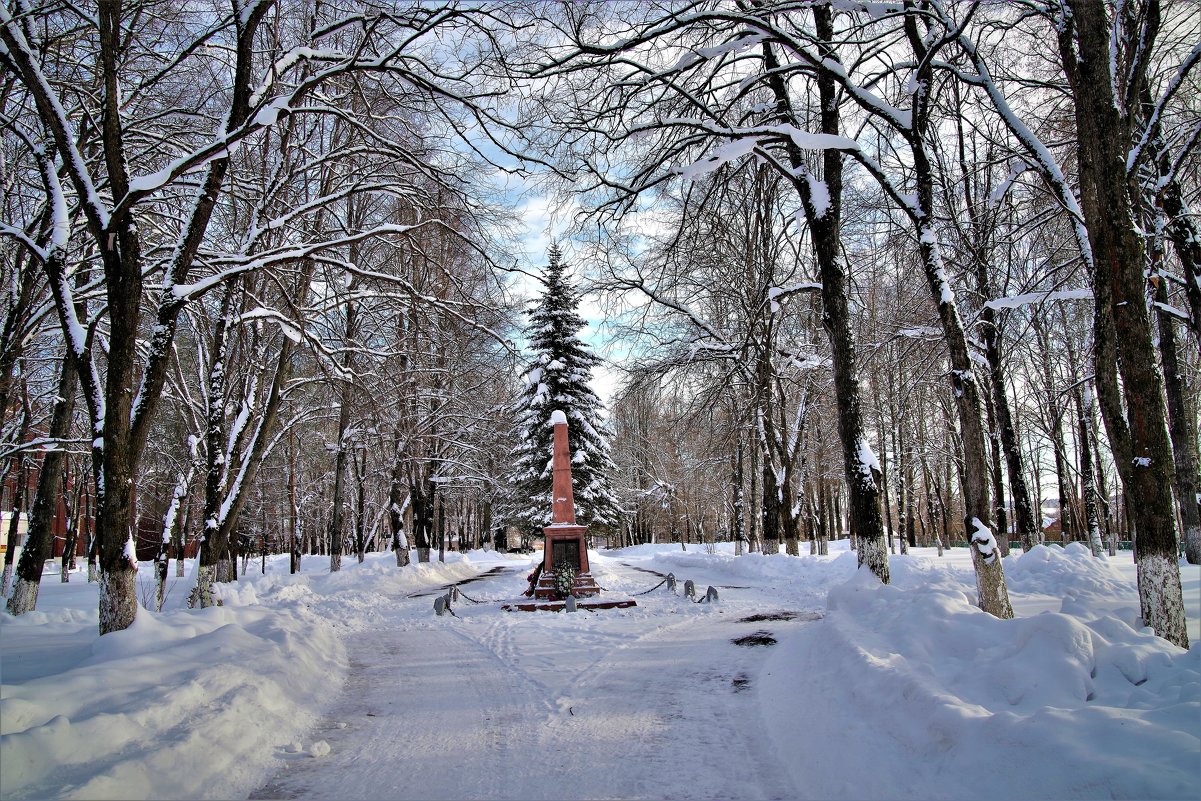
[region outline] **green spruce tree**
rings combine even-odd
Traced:
[[[525,331],[533,357],[526,367],[523,386],[514,408],[517,445],[513,455],[512,491],[505,516],[527,536],[537,535],[551,522],[552,440],[551,412],[560,408],[567,417],[572,466],[573,492],[577,523],[593,526],[614,526],[619,506],[609,484],[615,468],[610,455],[609,434],[603,420],[603,403],[589,385],[593,368],[601,361],[577,335],[586,324],[578,312],[579,297],[570,286],[558,247],[552,246],[547,254],[549,263],[542,278],[544,293],[532,305]]]

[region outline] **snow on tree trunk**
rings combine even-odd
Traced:
[[[1090,548],[1094,557],[1100,557],[1104,548],[1099,518],[1098,505],[1099,500],[1092,458],[1090,425],[1083,393],[1078,385],[1074,393],[1080,442],[1079,459],[1084,511],[1084,522]],[[1091,392],[1089,403],[1091,406]]]
[[[403,480],[403,463],[398,457],[393,465],[389,489],[389,523],[392,534],[392,546],[398,567],[405,567],[409,562],[409,544],[404,530],[405,513],[412,498],[405,494],[405,488]]]
[[[12,590],[12,594],[8,601],[8,609],[11,614],[18,615],[35,609],[40,584],[34,582],[18,579]]]
[[[878,577],[882,575],[889,576],[888,565],[888,553],[883,539],[869,538],[861,538],[858,554],[859,568],[866,568]]]
[[[966,522],[968,531],[972,532],[970,542],[977,583],[978,601],[980,608],[999,618],[1008,619],[1013,618],[1013,610],[1010,602],[1004,577],[1002,560],[998,544],[990,528],[978,518],[969,518]]]
[[[8,597],[14,566],[14,555],[21,546],[21,538],[19,534],[19,526],[22,515],[22,504],[25,493],[23,489],[25,481],[25,470],[23,465],[16,471],[16,480],[14,486],[13,501],[6,538],[8,545],[4,555],[2,586],[0,590],[0,597]]]
[[[0,589],[0,597],[9,595],[9,588],[12,582],[14,567],[11,555],[14,550],[19,547],[18,540],[14,535],[8,541],[15,544],[7,550],[8,557],[4,561],[2,583],[2,589]]]
[[[189,500],[186,505],[186,512],[182,524],[176,527],[173,541],[176,558],[176,565],[175,574],[177,578],[184,578],[185,574],[185,557],[186,547],[185,543],[186,533],[189,529],[193,506]]]
[[[345,493],[350,426],[351,404],[350,400],[351,384],[347,381],[341,386],[339,402],[339,413],[334,471],[334,486],[331,501],[331,515],[329,528],[330,550],[330,572],[340,571],[343,549],[344,533]],[[346,327],[344,340],[347,350],[343,359],[343,366],[348,376],[353,374],[353,350],[350,345],[357,335],[357,303],[349,300],[345,305]],[[357,278],[348,287],[353,292],[357,287]]]
[[[155,560],[156,582],[156,611],[161,612],[165,604],[167,580],[169,571],[169,542],[164,542],[160,548]]]
[[[231,573],[229,563],[229,531],[222,525],[223,487],[225,478],[232,468],[227,464],[225,415],[227,379],[227,358],[230,329],[234,322],[234,300],[238,290],[237,282],[226,283],[222,296],[220,311],[213,329],[208,377],[205,443],[206,470],[202,546],[198,557],[197,588],[195,597],[202,609],[213,604],[212,583],[228,581]]]
[[[136,616],[138,605],[136,586],[137,567],[133,541],[130,536],[123,551],[110,565],[103,565],[99,582],[99,633],[103,634],[126,629],[132,624]]]
[[[64,541],[64,549],[60,564],[60,583],[69,583],[70,572],[73,565],[77,543],[77,510],[70,510],[66,523],[66,529]],[[76,501],[78,505],[78,495]]]
[[[1140,596],[1140,607],[1143,623],[1155,630],[1156,634],[1176,644],[1184,643],[1181,647],[1187,648],[1188,638],[1179,565],[1175,555],[1168,557],[1158,554],[1138,557],[1136,571]]]
[[[932,220],[935,200],[933,167],[921,136],[915,135],[910,142],[914,160],[919,214],[915,215],[920,255],[934,303],[937,309],[949,355],[951,388],[959,425],[962,451],[962,482],[967,530],[972,531],[972,521],[978,522],[995,546],[990,527],[989,465],[985,437],[984,415],[978,381],[974,373],[969,347],[953,289],[945,273],[937,236]],[[979,601],[981,608],[1000,618],[1011,618],[1013,614],[1009,601],[998,554],[993,554],[991,559],[980,558],[977,547],[973,546]]]
[[[1156,283],[1159,352],[1161,357],[1175,470],[1174,480],[1186,558],[1190,564],[1201,564],[1201,482],[1198,473],[1196,415],[1189,416],[1186,398],[1189,368],[1182,367],[1177,342],[1175,322],[1172,315],[1165,310],[1168,301],[1167,282],[1162,276]]]
[[[215,581],[216,565],[205,563],[202,558],[205,547],[203,543],[197,558],[198,565],[196,582],[189,605],[194,607],[207,608],[213,606],[216,600],[214,595],[213,588]]]

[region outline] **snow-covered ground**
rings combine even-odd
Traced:
[[[891,586],[859,573],[845,543],[833,543],[831,557],[735,555],[665,544],[590,554],[595,574],[612,598],[650,590],[669,571],[681,580],[679,593],[662,586],[636,598],[637,608],[570,614],[502,612],[494,601],[514,599],[524,588],[530,559],[480,552],[448,555],[448,561],[397,569],[390,553],[328,573],[326,559],[306,556],[302,575],[288,576],[285,556],[223,588],[222,608],[184,609],[189,581],[173,579],[165,613],[141,612],[129,631],[98,638],[95,588],[78,573],[67,586],[47,574],[37,612],[16,619],[0,612],[0,799],[55,798],[1196,798],[1201,783],[1201,567],[1182,565],[1192,650],[1183,652],[1139,628],[1131,555],[1094,560],[1082,546],[1040,548],[1004,561],[1017,619],[999,622],[973,607],[974,585],[966,549],[891,558]],[[439,587],[481,575],[447,617],[431,613]],[[717,603],[693,603],[682,596],[683,579],[718,588]]]

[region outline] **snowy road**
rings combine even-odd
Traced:
[[[767,628],[776,633],[806,624],[802,621],[741,622],[746,615],[780,610],[768,587],[724,590],[718,605],[694,604],[662,587],[638,598],[638,608],[573,614],[500,612],[496,604],[459,604],[456,618],[432,616],[430,596],[388,598],[393,610],[384,626],[347,635],[350,671],[343,693],[311,736],[330,745],[328,757],[311,759],[307,746],[287,759],[287,767],[256,791],[250,798],[664,798],[784,798],[798,794],[777,756],[765,754],[759,695],[753,691],[769,648],[735,646],[730,640]],[[617,595],[652,587],[659,578],[602,557],[593,565],[601,584]],[[513,599],[523,590],[525,569],[515,569],[464,586],[473,599]],[[697,575],[698,593],[705,592],[706,576]]]

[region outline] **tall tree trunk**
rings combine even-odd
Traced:
[[[1060,52],[1073,94],[1079,146],[1081,199],[1094,265],[1094,369],[1101,409],[1134,522],[1140,605],[1144,622],[1160,636],[1186,649],[1188,642],[1179,569],[1173,500],[1173,457],[1150,316],[1144,296],[1147,262],[1143,238],[1132,208],[1126,160],[1132,138],[1129,117],[1122,116],[1110,64],[1110,24],[1103,0],[1069,0],[1071,19],[1060,29]],[[1119,388],[1114,362],[1121,379]]]
[[[45,452],[40,467],[35,497],[29,521],[27,538],[16,571],[17,581],[7,605],[10,614],[19,615],[35,609],[45,561],[51,557],[53,548],[53,527],[60,501],[66,449],[62,441],[69,435],[78,383],[74,360],[68,354],[61,364],[57,396],[53,408],[49,437],[60,442],[54,449]],[[64,549],[64,563],[69,563],[70,553]]]
[[[882,413],[877,405],[877,415],[876,419],[880,466],[881,495],[883,510],[883,517],[886,525],[887,535],[887,545],[890,556],[896,553],[888,477],[889,471],[888,449],[884,423]]]
[[[365,448],[350,456],[355,469],[354,471],[356,486],[356,501],[354,523],[354,532],[356,556],[358,563],[362,564],[365,560],[365,555],[367,548],[366,515],[366,452]]]
[[[781,489],[781,520],[786,554],[793,556],[799,556],[799,520],[791,483],[786,474]]]
[[[759,479],[760,475],[759,460],[759,437],[751,435],[749,439],[751,448],[750,467],[750,507],[754,509],[759,508]],[[755,552],[760,550],[760,533],[762,526],[762,514],[751,514],[748,519],[749,529],[749,552]]]
[[[998,545],[993,532],[989,486],[989,470],[981,396],[961,318],[943,268],[931,213],[919,227],[919,249],[932,295],[938,311],[951,363],[951,387],[958,419],[963,458],[964,526],[972,552],[980,608],[1002,619],[1013,618],[1013,611],[1009,601]],[[933,209],[933,176],[922,147],[914,147],[919,203],[922,209]]]
[[[419,563],[426,563],[430,561],[431,553],[431,544],[434,526],[434,498],[437,488],[437,484],[427,480],[420,485],[410,486],[410,494],[412,509],[412,520],[414,541]]]
[[[1024,476],[1021,456],[1006,390],[1006,373],[1003,356],[1003,339],[1000,313],[986,303],[995,296],[988,264],[992,231],[976,201],[973,176],[967,160],[962,115],[958,115],[956,122],[959,155],[965,201],[976,242],[972,249],[976,288],[985,303],[980,311],[980,325],[988,368],[991,399],[988,409],[992,443],[995,504],[997,512],[998,527],[1002,533],[1001,548],[1003,556],[1009,553],[1009,530],[1000,471],[998,450],[1003,455],[1014,509],[1014,530],[1022,544],[1023,551],[1030,551],[1037,537],[1037,525]],[[959,85],[956,81],[953,85],[957,111],[959,106]]]
[[[438,543],[438,560],[441,564],[445,562],[446,544],[445,499],[443,493],[439,492],[434,496],[434,514],[435,536]]]
[[[1156,186],[1160,188],[1156,198],[1157,204],[1167,220],[1164,232],[1170,240],[1183,268],[1185,293],[1189,308],[1188,323],[1199,345],[1201,345],[1201,228],[1198,224],[1196,215],[1184,200],[1179,181],[1173,171],[1173,153],[1163,138],[1160,124],[1156,120],[1148,138],[1148,144],[1153,154],[1151,160],[1157,172]],[[1153,116],[1155,107],[1149,87],[1145,82],[1139,92],[1142,125],[1146,125]],[[1157,292],[1156,301],[1168,302]],[[1162,315],[1159,327],[1163,328]]]
[[[763,554],[777,554],[779,550],[779,529],[780,521],[778,489],[775,472],[770,458],[764,453],[762,477],[763,494],[762,499],[762,518]]]
[[[834,510],[831,483],[827,478],[821,482],[821,493],[825,525],[823,527],[823,536],[819,544],[819,555],[828,555],[828,542],[836,538],[835,523],[836,516]]]
[[[1190,564],[1201,564],[1201,483],[1198,473],[1196,417],[1188,414],[1185,393],[1186,376],[1182,376],[1175,331],[1175,320],[1163,308],[1168,299],[1166,281],[1160,280],[1156,289],[1159,347],[1162,361],[1171,439],[1175,464],[1175,484],[1186,558]]]
[[[82,519],[85,513],[85,502],[84,495],[86,482],[76,480],[74,489],[69,496],[71,500],[66,511],[66,526],[63,555],[60,565],[60,583],[69,583],[71,571],[75,568],[75,558],[79,540],[77,535],[83,524]],[[64,485],[68,482],[66,470],[64,472]]]
[[[909,504],[909,489],[911,468],[906,459],[904,451],[899,445],[898,429],[899,423],[894,417],[893,428],[891,434],[895,456],[897,487],[896,491],[897,503],[897,532],[900,543],[900,551],[902,555],[908,554],[908,548],[915,546],[913,531],[913,526]]]
[[[1061,538],[1064,545],[1076,539],[1076,527],[1072,515],[1072,491],[1070,487],[1063,423],[1064,410],[1057,399],[1051,368],[1051,359],[1049,347],[1049,334],[1037,315],[1034,315],[1032,322],[1039,348],[1041,370],[1047,401],[1047,429],[1051,440],[1057,484]]]
[[[238,289],[238,282],[229,282],[224,287],[220,312],[214,323],[209,371],[208,404],[206,416],[206,471],[203,531],[198,559],[197,582],[194,592],[195,603],[204,609],[215,604],[212,585],[216,582],[228,581],[231,573],[229,532],[221,523],[222,491],[224,474],[232,467],[226,464],[226,442],[225,411],[229,366],[227,362],[230,330],[233,324],[234,299]]]
[[[741,555],[743,548],[745,507],[743,493],[743,439],[736,431],[735,436],[735,446],[732,461],[731,488],[731,536],[735,543],[735,555]]]
[[[987,420],[990,433],[988,437],[990,461],[990,475],[992,480],[997,533],[1001,556],[1009,556],[1009,533],[1008,516],[1005,503],[1000,438],[997,432],[996,417],[993,403],[985,396],[984,401],[987,411]]]
[[[185,558],[188,533],[191,529],[191,524],[193,504],[190,494],[184,501],[185,507],[183,521],[176,531],[175,547],[176,559],[176,578],[185,578]]]
[[[1024,551],[1029,551],[1038,541],[1039,523],[1025,478],[1024,468],[1019,442],[1008,401],[1003,371],[998,354],[995,368],[993,358],[989,357],[994,405],[997,415],[1001,450],[1005,459],[1006,471],[1013,503],[1015,529]]]
[[[1116,556],[1117,550],[1117,525],[1113,517],[1106,475],[1101,455],[1100,442],[1095,423],[1095,411],[1093,401],[1093,392],[1087,392],[1084,411],[1087,419],[1087,427],[1090,439],[1089,445],[1093,454],[1099,511],[1109,555]]]
[[[398,456],[394,463],[391,472],[389,492],[389,521],[392,538],[392,546],[398,567],[403,567],[409,564],[409,543],[404,530],[405,509],[409,502],[404,481],[403,463]]]
[[[14,568],[14,556],[17,549],[22,547],[21,537],[19,529],[27,494],[27,463],[24,457],[18,455],[16,465],[12,473],[15,479],[10,517],[6,534],[7,547],[3,559],[3,577],[0,583],[0,597],[8,596]],[[39,571],[43,564],[39,562]]]
[[[1000,618],[1012,618],[1013,612],[1009,600],[998,545],[993,532],[988,475],[989,471],[981,391],[974,371],[966,334],[952,287],[945,273],[935,225],[935,174],[928,150],[930,93],[935,82],[928,45],[933,40],[925,37],[918,28],[927,24],[916,6],[907,3],[904,26],[909,45],[920,65],[914,76],[917,89],[913,94],[910,129],[906,133],[912,156],[917,205],[910,215],[915,225],[920,256],[932,297],[937,309],[949,357],[951,386],[959,424],[963,461],[964,525],[972,552],[980,608]]]
[[[85,519],[89,521],[87,529],[87,577],[88,583],[96,583],[99,579],[99,548],[96,534],[95,513],[96,509],[94,496],[87,499],[88,515]]]
[[[1074,391],[1080,442],[1080,467],[1082,486],[1085,532],[1089,545],[1094,557],[1101,557],[1103,547],[1098,510],[1098,495],[1090,444],[1090,419],[1086,412],[1086,406],[1081,388],[1077,385]]]
[[[810,174],[801,150],[791,141],[786,146],[793,171],[793,184],[801,199],[819,270],[822,301],[822,322],[830,341],[844,474],[848,486],[851,527],[859,537],[858,564],[871,570],[884,584],[889,582],[888,556],[879,501],[879,470],[871,451],[863,418],[857,347],[851,322],[848,279],[841,236],[841,199],[843,179],[843,153],[835,149],[822,150],[822,174],[827,196],[819,201],[813,195],[813,184],[821,182]],[[837,83],[831,75],[823,71],[817,76],[822,134],[840,134],[840,117]],[[798,124],[773,47],[763,44],[764,58],[777,111],[782,121]],[[820,57],[836,65],[840,59],[832,44],[834,37],[834,11],[829,5],[814,5],[813,10]]]
[[[328,533],[330,549],[330,572],[340,571],[345,529],[345,493],[347,462],[349,446],[347,439],[350,427],[351,406],[348,391],[345,387],[342,391],[338,423],[338,438],[334,470],[334,483],[331,501],[331,509]]]
[[[288,545],[289,555],[289,574],[295,574],[300,572],[301,566],[302,542],[302,535],[296,485],[296,471],[297,445],[295,436],[290,436],[288,442],[288,469],[289,531]]]

